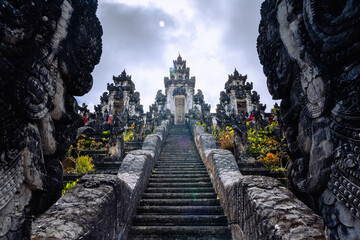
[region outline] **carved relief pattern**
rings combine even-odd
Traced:
[[[0,15],[1,40],[0,67],[0,192],[0,239],[8,237],[14,239],[27,239],[29,223],[25,215],[31,207],[26,207],[29,203],[33,190],[45,190],[49,192],[58,189],[61,183],[62,171],[59,159],[67,150],[81,120],[77,112],[77,105],[74,95],[82,95],[88,92],[92,85],[92,78],[91,73],[94,67],[100,60],[102,28],[95,14],[97,7],[97,1],[71,1],[67,0],[51,1],[20,1],[6,0],[1,2]],[[55,176],[51,173],[60,173]]]
[[[261,62],[264,66],[264,72],[267,77],[269,91],[275,99],[282,99],[280,122],[287,138],[291,159],[288,169],[288,176],[291,189],[310,206],[320,211],[327,226],[327,234],[330,239],[360,239],[360,234],[358,230],[360,226],[360,153],[360,127],[359,123],[360,117],[359,93],[360,77],[360,1],[330,1],[320,0],[282,1],[268,0],[263,3],[261,11],[262,18],[259,29],[258,46],[258,51]]]

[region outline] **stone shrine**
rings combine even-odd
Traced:
[[[155,103],[150,106],[149,107],[149,111],[146,115],[146,128],[148,132],[152,132],[154,130],[155,126],[159,126],[161,123],[161,121],[165,120],[171,115],[169,109],[166,108],[167,99],[165,95],[162,92],[162,90],[158,90],[157,95],[156,93]]]
[[[218,125],[221,129],[225,129],[226,126],[230,126],[234,123],[236,118],[246,119],[253,116],[255,121],[255,116],[260,120],[264,118],[264,112],[267,106],[260,103],[260,97],[256,91],[252,91],[253,87],[253,83],[247,82],[247,75],[242,75],[235,69],[233,74],[229,75],[226,83],[225,84],[225,91],[220,92],[220,102],[217,106],[216,113],[216,117]]]
[[[193,106],[195,81],[195,77],[189,77],[190,73],[190,69],[186,65],[186,60],[183,60],[179,53],[178,58],[173,61],[173,67],[170,68],[170,78],[165,76],[164,81],[165,89],[165,93],[167,97],[167,102],[166,106],[174,117],[174,125],[181,125],[185,123],[185,116]]]
[[[205,102],[204,100],[204,96],[201,90],[196,90],[198,91],[194,96],[194,104],[193,108],[189,110],[189,114],[186,115],[191,119],[194,119],[202,123],[205,123],[210,130],[213,124],[212,121],[212,116],[210,112],[210,105]]]
[[[359,135],[360,105],[359,93],[360,73],[360,6],[359,1],[316,1],[312,0],[288,1],[266,0],[262,5],[257,48],[260,60],[264,67],[268,88],[274,99],[281,99],[280,114],[279,122],[285,134],[291,159],[288,168],[288,180],[290,189],[300,198],[321,214],[326,225],[327,239],[360,239],[360,139]]]
[[[125,127],[129,127],[133,124],[135,124],[135,140],[139,141],[142,139],[144,122],[143,115],[143,107],[140,103],[140,93],[135,90],[135,85],[132,80],[130,75],[126,74],[125,70],[117,77],[113,76],[114,83],[107,84],[107,88],[108,92],[104,92],[100,99],[100,104],[95,109],[99,109],[106,120],[109,121],[109,117],[113,118],[115,114],[119,117],[122,118],[125,123]]]

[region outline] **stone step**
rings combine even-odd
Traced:
[[[138,235],[154,234],[162,236],[173,235],[188,236],[186,235],[195,236],[204,236],[209,235],[214,236],[225,236],[232,237],[229,235],[230,229],[226,226],[133,226],[131,229],[131,233],[134,233]]]
[[[169,146],[166,145],[161,149],[166,151],[164,151],[161,152],[162,155],[174,155],[174,153],[178,153],[191,154],[197,155],[197,149],[196,147],[184,146],[186,147],[177,146],[176,150],[174,147],[174,145],[179,145],[176,143],[166,143],[164,144],[169,144]],[[171,150],[171,152],[167,151],[167,150]],[[190,144],[192,144],[191,142]]]
[[[182,156],[180,152],[178,155],[170,156],[163,156],[157,160],[157,162],[170,161],[202,161],[200,157],[198,156]]]
[[[231,231],[227,224],[227,220],[213,187],[206,169],[197,150],[189,130],[184,126],[176,126],[171,129],[166,141],[150,177],[148,185],[136,210],[136,214],[133,220],[133,225],[130,230],[130,235],[129,239],[165,239],[169,240],[174,239],[231,239]]]
[[[158,188],[162,187],[166,188],[171,187],[212,187],[212,183],[210,182],[202,182],[198,183],[190,182],[166,182],[168,183],[160,182],[153,182],[148,184],[148,187],[158,187]]]
[[[219,203],[220,205],[219,199],[142,199],[140,202],[140,206],[219,206]]]
[[[199,163],[203,163],[203,162],[200,158],[196,158],[192,157],[193,158],[186,158],[178,157],[176,158],[168,158],[160,159],[156,162],[157,164],[162,163],[168,163],[166,162],[170,163],[181,162],[179,163],[184,162],[190,162]]]
[[[217,198],[217,194],[215,192],[213,193],[144,193],[143,195],[143,199],[198,199],[203,198],[201,199],[208,198]]]
[[[164,164],[167,165],[184,164],[184,165],[189,164],[202,164],[203,166],[203,162],[200,160],[186,160],[180,159],[176,161],[172,160],[166,160],[158,161],[157,160],[156,165],[160,166]]]
[[[140,215],[144,214],[149,215],[149,214],[164,215],[170,215],[168,214],[177,215],[185,214],[206,215],[219,215],[223,214],[223,210],[221,206],[138,206],[137,209],[137,214],[141,214]]]
[[[223,215],[157,215],[136,215],[133,221],[133,226],[145,225],[146,226],[157,226],[161,225],[166,226],[204,226],[211,226],[215,225],[222,226],[227,226],[227,218]]]
[[[185,166],[187,165],[192,166],[199,166],[203,167],[204,166],[203,162],[199,160],[200,161],[187,161],[182,159],[178,161],[168,161],[156,162],[155,166],[166,166],[170,165]]]
[[[129,238],[131,240],[225,240],[232,239],[231,237],[227,236],[184,236],[186,237],[179,235],[166,236],[148,235],[137,235]]]
[[[157,173],[156,170],[155,171],[152,175],[151,178],[189,178],[208,177],[208,174],[206,173],[190,173],[184,172],[181,174],[177,174],[174,176],[173,174],[163,173]]]
[[[185,159],[187,160],[192,159],[197,159],[195,160],[202,159],[197,155],[192,155],[188,153],[185,154],[180,152],[176,154],[160,155],[158,161],[160,161],[166,159],[176,159],[174,160]]]
[[[149,183],[153,183],[157,182],[162,183],[184,183],[191,182],[196,183],[205,182],[209,182],[211,181],[209,177],[188,178],[161,178],[163,179],[154,178],[150,177],[149,182]]]
[[[187,164],[204,165],[201,159],[193,159],[195,158],[187,159],[180,158],[178,159],[167,159],[161,160],[156,162],[156,165],[171,164],[178,164],[182,165]]]
[[[169,192],[167,193],[176,192],[174,193],[181,192],[189,192],[193,193],[200,192],[214,192],[214,189],[211,187],[163,187],[159,188],[153,187],[148,187],[145,191],[146,193],[155,192],[160,193],[164,193]]]
[[[180,167],[175,166],[171,167],[167,166],[161,167],[162,166],[157,166],[155,169],[155,173],[156,171],[157,170],[170,171],[174,170],[172,171],[180,171],[178,170],[186,171],[197,170],[201,170],[205,168],[203,167],[196,167],[198,168],[192,167],[182,167],[178,166]]]
[[[154,169],[155,167],[155,169],[159,167],[160,168],[167,168],[165,167],[172,168],[176,167],[180,168],[184,167],[189,168],[202,168],[204,167],[203,163],[191,164],[181,163],[171,164],[164,163],[160,164],[155,164]]]
[[[192,173],[196,173],[194,174],[199,173],[199,174],[206,173],[207,175],[207,171],[205,169],[193,170],[184,171],[180,170],[167,171],[156,169],[154,169],[153,172],[153,174],[163,174],[176,175],[180,174],[180,175],[184,173],[185,172],[189,174]]]

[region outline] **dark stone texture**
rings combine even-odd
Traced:
[[[82,120],[77,113],[78,107],[74,96],[82,96],[92,88],[92,79],[91,72],[100,59],[102,45],[101,41],[102,29],[99,21],[96,15],[97,1],[89,0],[26,1],[6,0],[1,2],[0,15],[0,109],[1,113],[0,120],[0,196],[0,239],[30,239],[31,216],[37,213],[36,205],[30,204],[31,197],[36,193],[38,200],[43,195],[42,200],[45,205],[50,205],[60,196],[62,185],[62,169],[60,161],[75,137],[76,129],[81,126]]]
[[[86,175],[80,179],[76,186],[71,189],[61,198],[49,210],[34,221],[32,234],[32,238],[41,240],[85,239],[91,240],[110,239],[115,239],[117,235],[118,224],[120,221],[120,210],[123,208],[119,199],[121,199],[120,182],[116,176],[112,175]]]
[[[291,159],[288,165],[289,188],[308,205],[321,213],[326,224],[328,237],[332,239],[360,239],[360,234],[354,226],[360,225],[360,180],[359,155],[360,143],[359,126],[360,112],[359,107],[360,57],[360,8],[359,1],[325,1],[319,0],[285,1],[267,0],[262,4],[261,13],[262,18],[259,27],[258,48],[259,58],[264,67],[264,72],[267,77],[269,91],[275,99],[281,99],[280,114],[279,119],[281,127],[285,134]]]
[[[150,134],[145,138],[142,149],[143,150],[151,151],[154,155],[153,157],[158,156],[161,142],[161,140],[159,136],[154,134]]]
[[[126,157],[125,157],[117,175],[120,182],[120,188],[121,196],[119,200],[119,204],[121,207],[119,211],[120,217],[120,232],[122,239],[127,235],[129,231],[129,227],[131,224],[131,220],[135,212],[136,207],[146,187],[148,179],[150,175],[155,162],[155,155],[153,151],[141,150],[136,150],[128,153]]]
[[[155,103],[149,106],[150,111],[146,113],[146,128],[147,134],[152,133],[155,127],[155,126],[159,126],[161,122],[172,117],[169,116],[171,115],[170,110],[166,108],[167,99],[166,95],[162,93],[162,90],[158,90],[155,100]]]
[[[240,222],[244,235],[244,239],[286,239],[290,240],[297,239],[325,239],[323,228],[324,228],[323,220],[308,207],[304,203],[299,200],[277,180],[269,177],[251,176],[245,176],[242,180],[239,186],[239,200],[240,205],[238,214]]]
[[[190,119],[205,125],[208,131],[211,131],[213,123],[212,122],[212,115],[210,111],[211,106],[204,101],[204,96],[201,90],[198,89],[196,94],[195,94],[193,98],[194,100],[194,104],[193,106],[186,115],[187,121],[187,123]]]
[[[196,125],[190,121],[189,125],[193,128],[193,132],[196,145],[209,174],[216,192],[219,198],[232,229],[232,235],[238,237],[238,239],[287,239],[291,240],[300,239],[326,239],[323,231],[324,225],[322,219],[303,203],[298,199],[277,180],[269,177],[247,176],[243,176],[240,172],[234,157],[229,150],[215,149],[210,139],[213,135],[204,133],[203,128]],[[331,198],[326,201],[331,203]]]

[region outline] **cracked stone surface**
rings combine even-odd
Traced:
[[[79,239],[83,236],[88,235],[86,239],[111,239],[115,237],[115,225],[117,217],[117,196],[119,189],[119,182],[116,176],[110,175],[87,175],[80,179],[76,186],[71,189],[51,207],[51,208],[33,222],[32,238],[41,240],[50,239],[54,240],[67,239]],[[92,232],[88,233],[91,228]]]
[[[313,211],[297,198],[277,180],[269,177],[255,176],[245,176],[241,182],[239,189],[239,200],[241,207],[239,208],[240,224],[243,230],[245,239],[321,239],[325,239],[323,230],[324,226],[322,218],[314,213]]]

